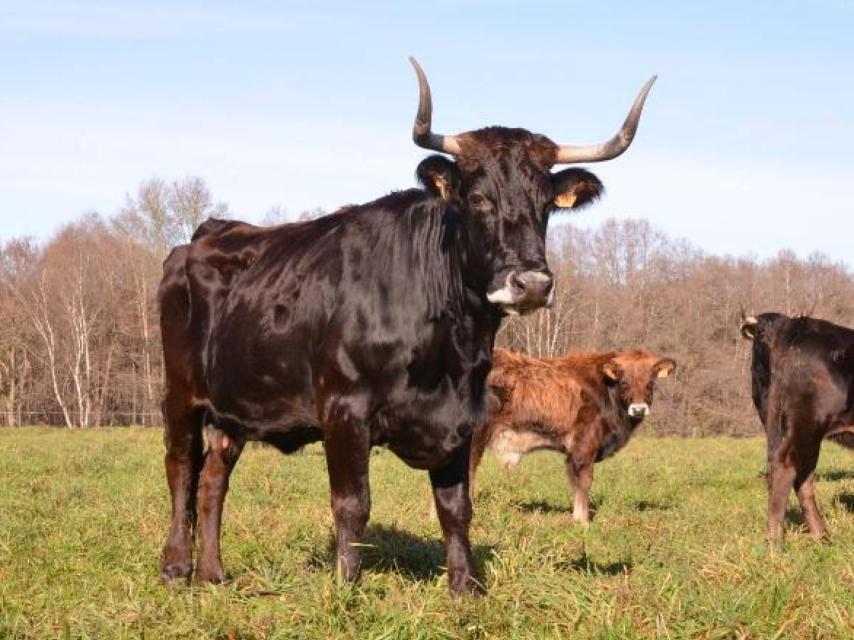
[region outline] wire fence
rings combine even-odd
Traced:
[[[0,427],[9,427],[43,425],[49,426],[82,428],[104,426],[124,426],[137,425],[149,427],[161,426],[163,418],[161,412],[125,411],[104,411],[99,415],[91,410],[83,421],[84,413],[79,411],[0,411]]]

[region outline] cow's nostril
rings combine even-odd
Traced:
[[[522,292],[534,298],[547,298],[554,285],[552,276],[548,272],[534,271],[526,271],[519,275],[514,274],[515,279],[521,284],[517,288]]]
[[[510,274],[509,283],[511,287],[520,293],[524,293],[527,288],[527,283],[525,279],[516,272],[515,271]]]
[[[633,403],[628,407],[628,412],[631,417],[643,417],[647,416],[650,412],[649,407],[646,403]]]

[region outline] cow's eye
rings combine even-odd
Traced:
[[[489,208],[489,202],[486,197],[479,193],[475,192],[476,193],[471,193],[468,197],[468,201],[470,206],[475,209],[484,210]]]

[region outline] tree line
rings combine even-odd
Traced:
[[[558,223],[549,230],[549,259],[559,287],[553,308],[503,322],[497,344],[538,356],[556,356],[571,350],[608,350],[640,346],[678,360],[677,374],[660,386],[646,432],[686,435],[753,434],[760,428],[749,398],[749,345],[738,334],[741,307],[752,313],[774,310],[790,314],[806,313],[848,325],[854,318],[854,274],[845,266],[816,253],[804,260],[785,250],[770,260],[712,256],[682,240],[670,238],[645,220],[606,220],[593,231]],[[86,213],[41,244],[30,238],[15,238],[0,244],[0,425],[44,424],[80,427],[107,425],[159,425],[163,372],[156,295],[163,260],[171,247],[188,241],[197,225],[209,216],[230,217],[228,206],[215,200],[202,179],[190,178],[169,183],[159,179],[145,181],[112,216]],[[266,215],[263,223],[278,223],[289,217],[279,206]],[[321,209],[300,214],[299,220],[322,215]]]

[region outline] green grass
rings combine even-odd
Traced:
[[[637,439],[613,459],[597,466],[593,487],[594,523],[587,529],[571,523],[562,459],[546,453],[529,456],[513,471],[505,474],[488,454],[482,468],[471,536],[488,595],[457,601],[448,596],[438,524],[429,517],[427,474],[409,469],[386,450],[372,456],[373,509],[361,582],[355,587],[336,587],[332,574],[331,523],[324,459],[317,445],[289,458],[261,446],[247,449],[235,472],[224,516],[223,562],[232,579],[224,587],[166,588],[158,584],[157,563],[169,511],[160,430],[125,429],[80,431],[30,428],[0,431],[0,638],[169,638],[506,638],[570,637],[577,638],[769,638],[854,637],[854,455],[827,443],[823,449],[818,493],[834,542],[819,546],[808,537],[792,498],[784,553],[771,552],[763,542],[765,503],[763,471],[764,443],[758,439]]]

